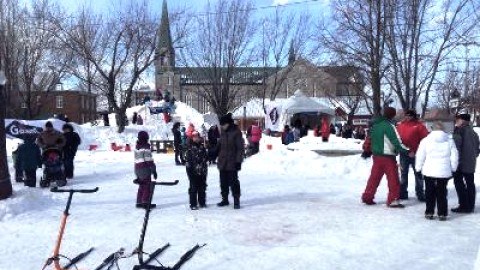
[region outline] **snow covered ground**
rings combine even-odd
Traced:
[[[207,199],[209,208],[197,211],[189,211],[187,194],[188,182],[184,167],[174,165],[173,155],[155,154],[159,178],[165,181],[180,179],[180,185],[172,187],[161,187],[156,190],[154,201],[159,206],[152,213],[145,244],[145,251],[152,251],[168,242],[172,245],[160,258],[162,264],[171,265],[188,249],[196,244],[207,243],[182,269],[229,270],[258,269],[422,269],[480,269],[479,249],[480,239],[480,217],[478,213],[470,215],[451,214],[447,222],[424,220],[424,205],[413,199],[405,202],[406,209],[391,209],[386,207],[386,180],[382,182],[376,197],[377,205],[367,206],[359,203],[370,169],[371,161],[361,159],[359,155],[340,157],[325,157],[299,147],[296,151],[290,151],[279,143],[279,138],[265,138],[259,154],[246,160],[240,173],[242,192],[242,209],[218,208],[214,205],[220,200],[217,169],[212,165],[209,169]],[[73,256],[94,246],[96,250],[79,265],[81,269],[93,269],[106,256],[122,247],[131,252],[137,245],[144,212],[134,207],[137,187],[133,184],[133,152],[96,151],[90,152],[81,150],[76,160],[76,177],[68,185],[77,188],[100,187],[97,194],[75,194],[62,250],[63,255]],[[15,195],[10,199],[0,202],[0,270],[22,270],[41,269],[44,261],[51,253],[67,196],[39,189],[29,189],[14,183]],[[451,182],[449,188],[449,206],[456,206],[456,194]],[[135,262],[135,257],[120,261],[121,269],[131,269]],[[272,150],[265,149],[266,141],[274,146]],[[317,147],[329,148],[328,144],[317,143]]]

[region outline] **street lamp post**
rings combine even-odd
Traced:
[[[12,186],[9,173],[8,166],[6,150],[6,139],[5,125],[6,109],[4,88],[6,81],[5,73],[0,69],[0,200],[8,198],[12,195]]]
[[[457,114],[461,106],[460,101],[461,95],[460,97],[460,92],[456,89],[454,89],[450,96],[450,100],[449,104],[451,111],[451,113],[456,114]]]

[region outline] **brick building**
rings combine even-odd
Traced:
[[[83,91],[61,90],[57,90],[53,91],[44,91],[32,92],[30,95],[30,106],[27,105],[24,92],[13,97],[9,107],[7,109],[7,118],[36,119],[42,119],[62,115],[69,118],[70,121],[82,124],[96,119],[97,110],[96,99],[96,95]]]

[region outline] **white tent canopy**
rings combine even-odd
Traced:
[[[232,113],[232,117],[235,119],[242,119],[243,117],[252,118],[263,118],[265,114],[263,107],[262,100],[263,99],[257,98],[253,98],[246,103],[241,106],[237,107]]]
[[[293,96],[292,96],[282,103],[283,111],[289,114],[293,114],[305,112],[317,112],[331,115],[335,114],[334,110],[316,101],[312,98],[308,97],[300,90],[296,90]]]
[[[291,119],[295,114],[302,113],[314,113],[320,115],[328,115],[332,118],[335,114],[334,109],[324,105],[317,102],[312,98],[306,96],[301,90],[297,90],[294,95],[282,102],[272,102],[267,105],[267,113],[265,116],[265,127],[273,131],[279,131],[283,130],[283,126],[289,123]]]

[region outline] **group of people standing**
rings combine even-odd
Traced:
[[[64,175],[66,179],[72,179],[74,175],[74,159],[81,141],[80,136],[74,130],[73,126],[67,123],[62,126],[63,133],[54,129],[53,125],[49,120],[45,125],[45,129],[37,136],[26,136],[23,143],[19,145],[19,146],[15,152],[14,160],[15,168],[15,174],[16,182],[22,182],[29,187],[36,187],[36,169],[42,167],[42,153],[49,149],[55,149],[62,153],[62,158],[64,170]]]
[[[436,121],[432,126],[432,132],[428,131],[424,124],[419,120],[415,111],[411,110],[406,111],[404,120],[395,127],[393,120],[396,114],[396,109],[385,106],[383,115],[374,119],[370,132],[370,136],[366,141],[370,146],[364,147],[364,151],[371,151],[373,162],[370,176],[361,200],[368,205],[375,204],[374,200],[375,193],[384,174],[387,178],[389,191],[387,201],[387,206],[395,208],[401,208],[405,206],[399,201],[409,199],[408,192],[408,176],[409,168],[413,166],[415,178],[415,193],[418,200],[426,203],[425,217],[433,220],[436,206],[439,220],[446,221],[448,214],[447,185],[449,179],[453,177],[455,187],[460,205],[450,210],[457,213],[470,213],[474,211],[476,191],[474,181],[474,174],[476,166],[476,160],[480,152],[479,147],[479,138],[470,124],[470,113],[461,113],[456,115],[453,136],[447,133],[442,122]],[[400,177],[399,179],[396,157],[400,153]]]
[[[222,200],[216,205],[222,207],[230,205],[229,194],[231,189],[233,197],[234,209],[240,209],[240,199],[241,191],[238,176],[244,157],[244,142],[242,133],[237,125],[235,125],[231,113],[221,117],[219,121],[220,129],[218,138],[213,138],[210,142],[215,148],[218,169],[220,176],[220,184]],[[177,164],[184,164],[189,181],[189,187],[188,191],[191,210],[207,207],[206,200],[206,195],[208,168],[209,159],[207,147],[204,139],[200,133],[194,129],[184,131],[188,134],[185,144],[182,144],[182,131],[179,129],[181,124],[175,123],[173,129],[174,135],[175,157]],[[138,135],[138,139],[135,151],[135,172],[139,186],[137,197],[137,207],[144,208],[149,204],[148,199],[151,192],[150,187],[151,176],[157,177],[156,169],[148,142],[148,133],[141,131]],[[177,160],[182,158],[183,156],[184,160]],[[212,137],[214,130],[212,129]]]

